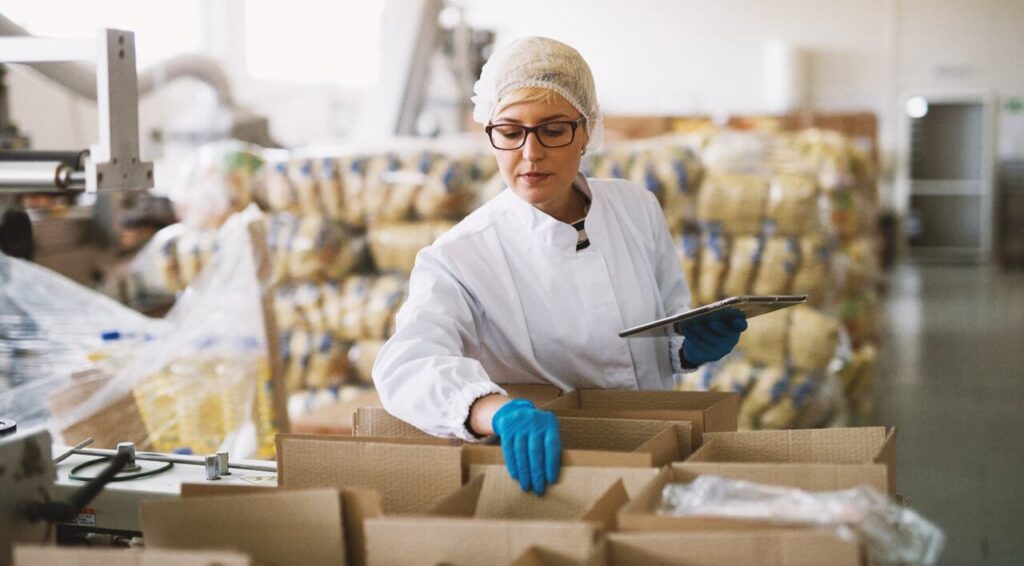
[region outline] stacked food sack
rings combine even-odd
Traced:
[[[749,428],[813,427],[845,422],[865,413],[873,366],[878,272],[873,234],[873,169],[867,156],[839,133],[808,130],[793,135],[723,131],[695,138],[668,137],[623,145],[590,156],[584,167],[590,175],[630,178],[655,193],[661,202],[696,306],[731,296],[749,294],[808,294],[808,306],[753,319],[737,350],[721,362],[679,377],[681,388],[737,391],[745,396],[740,425]]]
[[[255,202],[264,212],[267,249],[273,273],[274,312],[280,337],[280,349],[292,414],[300,414],[337,397],[340,385],[371,383],[370,370],[378,351],[392,332],[394,317],[404,299],[415,255],[478,204],[479,185],[494,174],[494,161],[489,155],[470,152],[446,155],[434,150],[413,149],[366,154],[342,150],[311,155],[231,145],[200,153],[198,171],[187,176],[188,182],[204,181],[202,193],[209,195],[218,179],[224,194],[212,200],[238,207]],[[181,222],[159,232],[137,264],[158,274],[162,286],[172,292],[180,292],[191,284],[217,250],[215,227],[221,213],[201,215],[185,203]],[[245,166],[245,183],[239,183],[238,166]],[[220,150],[219,159],[210,156]]]

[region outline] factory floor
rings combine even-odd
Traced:
[[[883,345],[875,393],[875,421],[897,428],[897,488],[918,511],[944,528],[948,542],[940,565],[1024,565],[1024,271],[1004,271],[994,266],[916,264],[907,262],[896,266],[888,277],[889,288],[885,299]]]

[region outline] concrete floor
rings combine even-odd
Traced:
[[[904,263],[891,272],[885,308],[885,333],[875,391],[877,423],[897,427],[897,488],[919,512],[945,529],[948,541],[940,564],[957,565],[991,564],[1024,565],[1024,271],[1005,272],[990,266],[954,266]]]

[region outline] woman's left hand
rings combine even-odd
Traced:
[[[683,326],[682,331],[684,338],[682,353],[685,363],[694,366],[698,366],[705,363],[719,360],[731,351],[737,344],[741,333],[748,328],[744,313],[736,311],[727,318],[720,318],[702,321]]]

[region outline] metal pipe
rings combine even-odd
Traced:
[[[80,186],[76,181],[75,170],[66,163],[59,161],[19,162],[0,162],[0,188],[4,188],[4,193],[19,192],[31,193],[36,192],[61,192],[85,189],[84,181]]]
[[[206,458],[202,456],[195,456],[177,455],[148,452],[136,452],[135,459],[140,460],[163,462],[171,462],[179,464],[202,466],[206,466]],[[269,462],[265,465],[230,462],[230,468],[277,473],[276,462]],[[117,455],[117,450],[84,448],[73,450],[77,454],[104,457],[112,457]]]
[[[40,162],[55,161],[65,163],[76,169],[84,169],[86,160],[89,155],[89,150],[72,151],[30,150],[0,150],[0,162]]]

